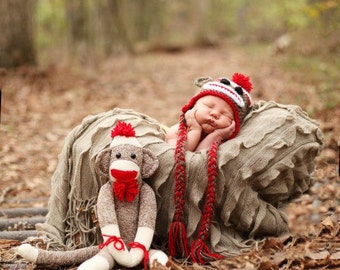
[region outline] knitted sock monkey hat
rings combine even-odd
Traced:
[[[235,131],[229,139],[234,138],[238,133],[240,129],[240,126],[245,116],[249,112],[251,105],[251,97],[249,93],[252,89],[252,84],[250,81],[249,77],[239,73],[234,73],[231,80],[226,78],[219,78],[215,80],[209,77],[202,77],[195,80],[195,85],[201,88],[196,95],[190,99],[188,103],[182,107],[182,112],[184,113],[193,107],[197,101],[199,99],[204,96],[211,95],[216,96],[222,99],[228,103],[231,107],[233,111],[235,123]]]
[[[249,93],[252,87],[249,77],[239,73],[235,73],[230,80],[225,78],[221,78],[214,80],[208,77],[196,79],[195,84],[200,87],[199,91],[182,109],[175,152],[175,190],[174,195],[175,211],[173,219],[169,229],[168,242],[169,252],[171,256],[190,257],[194,262],[203,263],[213,260],[222,259],[222,255],[212,252],[209,248],[206,243],[209,237],[209,232],[212,221],[215,201],[215,191],[217,171],[217,154],[219,142],[213,142],[208,151],[207,178],[207,186],[205,194],[205,201],[203,206],[202,215],[196,239],[189,245],[184,222],[186,175],[185,145],[187,138],[187,126],[185,120],[184,114],[194,106],[198,99],[204,96],[211,95],[216,96],[221,98],[229,104],[233,111],[235,124],[235,130],[229,139],[233,138],[238,134],[242,122],[245,116],[250,110],[251,100]]]

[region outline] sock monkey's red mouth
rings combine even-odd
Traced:
[[[111,169],[110,172],[112,177],[113,177],[119,181],[123,181],[129,179],[135,179],[137,176],[138,172],[133,170],[126,171],[126,170]]]
[[[114,169],[111,169],[111,174],[115,179],[115,180],[112,185],[114,194],[115,197],[120,201],[126,200],[128,202],[132,202],[135,198],[137,195],[139,191],[139,187],[137,179],[138,172],[136,171],[126,171]]]

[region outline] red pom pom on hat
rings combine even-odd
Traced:
[[[111,130],[111,138],[113,138],[117,136],[134,137],[135,137],[135,131],[131,124],[119,121],[115,127]]]
[[[244,89],[249,93],[252,89],[252,84],[250,80],[249,76],[244,75],[240,73],[234,73],[231,80],[240,86]]]

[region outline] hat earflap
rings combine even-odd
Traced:
[[[211,77],[198,77],[200,78],[196,78],[194,81],[194,84],[198,87],[202,87],[205,83],[213,81],[213,78]]]

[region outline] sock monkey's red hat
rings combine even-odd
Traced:
[[[134,129],[130,123],[121,122],[119,121],[116,125],[111,131],[111,136],[112,140],[109,147],[113,147],[124,143],[125,144],[129,144],[134,145],[139,147],[141,146],[137,139],[136,138],[135,130]]]

